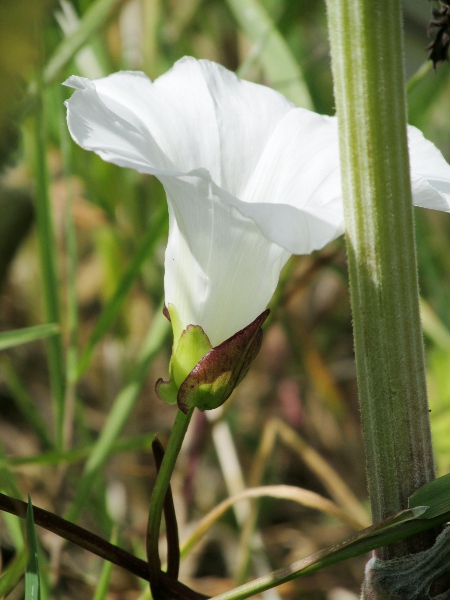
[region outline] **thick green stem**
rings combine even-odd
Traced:
[[[408,498],[417,488],[434,478],[434,466],[429,423],[422,338],[420,318],[411,190],[408,159],[401,12],[400,0],[327,0],[335,94],[339,125],[342,178],[358,381],[367,460],[368,484],[374,522],[406,507]],[[378,556],[385,559],[419,550],[431,543],[430,534],[379,551]]]
[[[149,567],[151,588],[153,597],[157,600],[160,595],[158,588],[158,581],[161,567],[158,548],[160,526],[166,494],[169,488],[171,477],[188,427],[194,410],[193,408],[186,414],[178,410],[171,435],[168,443],[151,498],[147,531],[147,555]]]

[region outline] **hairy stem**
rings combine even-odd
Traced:
[[[357,371],[367,462],[368,483],[373,520],[377,521],[406,507],[408,498],[416,489],[434,478],[434,466],[429,423],[422,336],[420,320],[412,203],[407,141],[402,29],[400,0],[327,0],[336,103],[339,120],[341,163]],[[414,552],[429,546],[434,538],[429,533],[376,552],[378,556],[385,559]]]

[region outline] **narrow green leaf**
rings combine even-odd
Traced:
[[[77,368],[77,378],[80,378],[87,368],[89,364],[93,351],[113,323],[123,305],[125,299],[132,286],[136,280],[144,264],[151,254],[160,238],[162,232],[167,219],[167,215],[166,208],[159,213],[149,229],[141,245],[137,251],[131,263],[123,275],[114,294],[109,300],[98,320],[89,340],[80,358]]]
[[[93,599],[94,600],[105,600],[108,592],[113,564],[109,561],[105,561],[100,576]],[[110,541],[111,544],[117,544],[118,535],[117,528],[114,526]]]
[[[14,473],[12,473],[7,464],[5,450],[0,439],[0,490],[1,490],[18,498],[22,498],[22,493],[17,484],[16,479]]]
[[[33,508],[30,497],[28,497],[28,504],[26,520],[27,540],[28,550],[29,554],[25,577],[25,600],[40,600],[40,583],[39,570],[38,549],[33,514]]]
[[[408,122],[420,128],[426,123],[431,108],[438,102],[447,97],[449,90],[449,81],[447,69],[443,69],[433,70],[431,61],[426,61],[410,79],[407,84],[408,104]]]
[[[40,262],[46,318],[51,323],[60,323],[60,308],[58,292],[59,286],[57,267],[57,258],[58,252],[54,235],[49,188],[49,176],[46,162],[47,150],[44,117],[42,82],[38,72],[38,100],[34,123],[36,195],[35,209],[37,233],[39,245]],[[53,406],[54,427],[57,446],[62,446],[64,414],[64,382],[63,349],[61,335],[56,334],[49,338],[47,344]]]
[[[87,446],[64,451],[51,451],[29,456],[18,456],[10,457],[6,459],[0,456],[0,468],[3,462],[9,466],[32,465],[59,465],[77,462],[84,459],[90,455],[94,448],[94,444]],[[115,441],[110,450],[111,454],[125,453],[140,450],[147,450],[151,449],[154,432],[150,432],[145,434]]]
[[[83,16],[80,22],[78,29],[71,35],[63,40],[53,54],[44,70],[43,79],[45,84],[49,84],[55,80],[63,69],[70,61],[74,56],[108,20],[112,15],[114,11],[124,0],[96,0],[89,8]]]
[[[210,600],[242,600],[292,580],[317,571],[328,566],[335,564],[378,548],[403,540],[444,523],[450,518],[450,512],[431,519],[421,518],[425,511],[423,506],[418,506],[414,509],[407,509],[362,531],[340,543],[310,556],[222,594],[216,596]]]
[[[23,548],[14,558],[8,566],[0,576],[0,597],[7,597],[10,592],[14,589],[20,580],[22,578],[26,568],[28,559],[28,552],[26,548]]]
[[[71,521],[76,521],[89,497],[90,490],[99,470],[111,453],[115,442],[119,436],[136,402],[147,377],[149,367],[158,353],[170,330],[170,325],[162,312],[162,306],[160,306],[139,355],[135,369],[129,382],[122,390],[114,401],[103,429],[90,454],[85,466],[83,474],[79,482],[74,502],[68,513],[66,518]]]
[[[428,506],[426,513],[420,518],[430,519],[441,515],[450,512],[450,473],[449,473],[424,485],[412,495],[409,501],[409,507],[412,508],[420,506]]]
[[[59,325],[56,323],[50,323],[41,325],[33,326],[21,329],[8,331],[0,333],[0,350],[3,350],[40,339],[47,338],[59,333],[60,329]]]
[[[1,362],[1,367],[0,371],[17,407],[23,417],[39,438],[45,449],[53,448],[54,444],[48,429],[48,425],[43,420],[41,414],[38,410],[36,403],[30,396],[21,378],[16,371],[11,361],[5,355]]]
[[[256,0],[227,0],[227,3],[240,26],[246,34],[257,46],[259,50],[259,59],[271,86],[280,91],[298,106],[310,109],[314,107],[301,70],[297,61],[283,37],[278,30],[263,6]]]
[[[62,87],[55,92],[59,109],[59,129],[63,171],[66,183],[65,214],[66,255],[67,287],[67,327],[68,341],[66,375],[67,388],[75,385],[78,348],[77,338],[78,326],[78,306],[76,289],[77,247],[76,232],[73,217],[73,208],[74,198],[72,180],[72,146],[67,127],[65,109],[63,102]]]
[[[450,332],[445,325],[439,318],[430,305],[421,297],[420,304],[422,325],[424,332],[436,346],[445,351],[450,349]]]

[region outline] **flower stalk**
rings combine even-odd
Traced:
[[[158,474],[150,502],[149,517],[147,529],[147,556],[149,568],[150,582],[150,586],[154,600],[164,597],[160,583],[161,564],[158,550],[160,526],[166,495],[169,488],[171,477],[185,436],[194,411],[193,408],[186,414],[178,409],[173,428]]]
[[[407,136],[401,12],[400,0],[380,0],[376,2],[361,0],[327,0],[335,94],[339,125],[341,167],[357,371],[367,462],[368,486],[374,522],[405,508],[409,497],[416,489],[434,478],[434,465],[429,422],[422,335],[419,310],[419,300]],[[426,532],[420,536],[376,551],[378,558],[386,559],[416,552],[432,544],[435,535]]]

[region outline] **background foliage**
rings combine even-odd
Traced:
[[[159,376],[166,376],[170,345],[169,327],[160,313],[163,299],[163,262],[167,223],[164,194],[158,181],[102,162],[98,157],[74,146],[66,132],[63,102],[69,92],[59,85],[71,73],[95,78],[122,69],[141,69],[154,79],[185,54],[217,60],[246,78],[273,86],[297,103],[331,115],[334,111],[324,4],[283,0],[100,0],[56,1],[0,0],[0,331],[0,350],[0,491],[20,498],[30,494],[35,504],[79,523],[143,557],[147,510],[155,469],[150,450],[153,433],[170,431],[175,409],[161,404],[152,387]],[[198,414],[173,482],[182,540],[219,501],[249,485],[292,484],[334,499],[363,521],[366,502],[363,452],[357,403],[344,244],[342,238],[313,256],[292,258],[283,274],[262,349],[252,371],[214,422]],[[251,537],[249,511],[256,516],[256,504],[239,503],[216,523],[183,560],[182,578],[209,595],[221,592],[249,574],[257,575],[309,554],[350,534],[349,526],[323,513],[285,499],[265,498],[259,502],[258,535]],[[416,225],[424,327],[426,339],[432,425],[439,475],[450,470],[450,382],[450,262],[448,256],[449,216],[416,209]],[[42,598],[146,598],[146,586],[119,569],[110,569],[98,559],[38,529]],[[409,81],[409,117],[450,159],[449,68],[445,63],[436,73],[424,66],[431,3],[419,0],[405,3],[406,70]],[[355,598],[362,578],[364,559],[356,559],[267,593],[265,597],[341,600]],[[24,595],[24,526],[11,516],[0,516],[1,559],[0,594],[15,600]],[[334,485],[340,476],[359,501],[346,489],[338,501]],[[18,333],[22,329],[45,324],[52,326]]]

